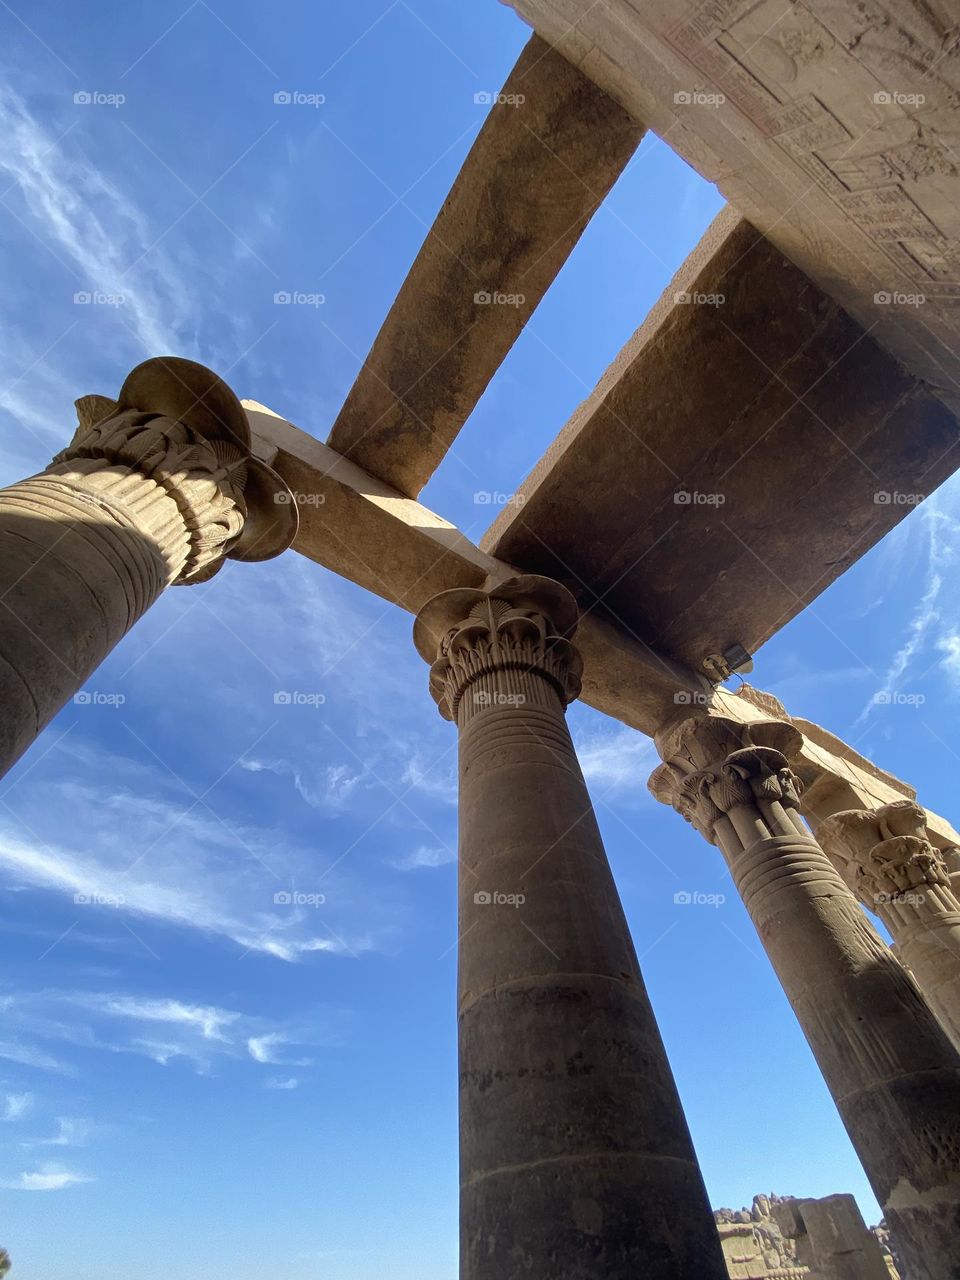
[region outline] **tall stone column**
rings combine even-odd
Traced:
[[[581,661],[571,641],[577,620],[577,607],[566,589],[543,577],[520,577],[486,591],[463,589],[444,592],[426,604],[414,625],[415,646],[431,667],[430,687],[443,716],[459,726],[459,1012],[462,1280],[725,1280],[726,1272],[696,1157],[565,720],[564,706],[579,693]]]
[[[90,395],[77,402],[80,424],[71,442],[43,472],[0,491],[0,776],[7,771],[168,584],[204,582],[220,568],[224,558],[261,561],[289,547],[297,529],[297,508],[281,478],[251,454],[249,428],[244,410],[228,386],[203,366],[173,356],[148,360],[129,374],[116,401]]]
[[[694,718],[668,728],[656,741],[664,762],[649,780],[655,797],[671,804],[721,851],[834,1098],[846,1128],[892,1230],[911,1280],[957,1280],[960,1275],[960,1059],[909,975],[872,926],[799,815],[800,783],[788,766],[788,757],[800,744],[800,732],[785,723],[744,726],[725,719]]]
[[[856,897],[881,919],[894,941],[895,950],[914,978],[956,1047],[960,1050],[960,900],[953,889],[946,860],[927,838],[924,808],[906,799],[869,810],[841,811],[818,825],[816,837]]]

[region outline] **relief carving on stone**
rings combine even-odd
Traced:
[[[509,580],[488,591],[461,588],[445,592],[431,600],[418,616],[414,636],[419,653],[431,663],[430,689],[444,719],[456,721],[458,709],[467,689],[491,678],[495,687],[486,695],[497,700],[524,699],[524,677],[534,674],[543,678],[555,691],[564,707],[579,695],[583,663],[571,639],[578,621],[578,609],[571,594],[550,579],[529,575]]]
[[[821,845],[832,858],[849,886],[863,903],[872,909],[934,886],[950,890],[950,881],[946,860],[927,838],[924,811],[917,803],[904,800],[869,810],[852,810],[833,815],[821,824],[817,833]]]
[[[64,478],[86,476],[85,497],[106,509],[129,506],[133,495],[125,476],[150,479],[177,507],[183,528],[171,530],[165,506],[139,504],[137,523],[154,539],[169,563],[171,581],[176,585],[205,581],[218,571],[225,558],[256,560],[271,558],[291,544],[298,525],[297,506],[281,477],[252,454],[246,414],[232,393],[213,373],[192,362],[169,357],[147,361],[128,376],[117,400],[91,394],[77,401],[78,427],[68,447],[55,456],[45,474]]]

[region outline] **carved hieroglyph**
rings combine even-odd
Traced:
[[[956,1261],[960,1254],[960,1059],[908,973],[869,923],[856,900],[799,816],[799,784],[788,761],[802,737],[792,725],[767,721],[747,727],[729,720],[695,717],[668,726],[656,741],[664,762],[652,775],[649,786],[657,798],[676,807],[706,838],[718,845],[834,1098],[848,1132],[896,1238],[907,1272],[931,1280],[956,1280]]]
[[[284,482],[251,452],[247,417],[232,391],[210,371],[190,361],[167,357],[147,361],[129,374],[116,401],[92,395],[78,401],[79,425],[71,443],[43,472],[0,491],[0,705],[0,775],[10,766],[167,585],[206,581],[229,558],[258,561],[277,554],[291,544],[297,528],[297,508]]]
[[[951,882],[949,858],[956,859],[956,851],[941,852],[928,841],[923,807],[908,800],[871,809],[843,811],[827,819],[816,829],[819,841],[861,903],[878,915],[892,936],[897,953],[915,977],[926,998],[956,1045],[960,1049],[960,902]]]
[[[572,641],[578,611],[571,594],[550,579],[526,575],[485,590],[459,588],[436,595],[418,614],[414,634],[419,653],[431,666],[430,687],[442,715],[459,726],[459,1015],[462,1280],[595,1280],[601,1272],[607,1280],[727,1279],[719,1243],[685,1121],[563,712],[579,688],[581,660]]]

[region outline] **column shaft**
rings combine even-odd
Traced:
[[[459,1035],[461,1150],[461,1280],[725,1280],[726,1272],[713,1219],[674,1083],[564,716],[559,667],[533,654],[511,662],[509,640],[484,640],[472,622],[468,641],[452,655],[459,671],[439,676],[442,703],[460,727]],[[531,588],[497,587],[493,602],[530,606]],[[443,595],[428,605],[417,622],[446,607]],[[451,592],[450,596],[487,600],[480,592]]]
[[[9,769],[61,707],[70,699],[168,584],[204,581],[217,571],[225,558],[265,559],[288,547],[297,529],[297,510],[283,481],[250,452],[250,431],[242,406],[226,385],[208,370],[189,361],[166,357],[147,361],[129,374],[116,401],[93,395],[77,401],[80,425],[70,445],[44,472],[0,491],[0,777]]]
[[[821,823],[817,830],[818,840],[855,896],[881,919],[891,935],[897,955],[913,975],[924,996],[954,1044],[960,1050],[960,901],[952,884],[946,860],[927,838],[924,809],[913,801],[900,801],[871,809],[840,811]]]
[[[11,766],[56,713],[72,697],[167,584],[170,557],[180,570],[190,543],[176,503],[152,480],[122,467],[106,467],[90,475],[80,472],[40,475],[0,491],[0,707],[0,776]]]
[[[681,726],[657,741],[669,763],[655,773],[650,785],[660,799],[669,799],[723,851],[735,882],[838,1107],[847,1130],[893,1232],[911,1280],[958,1280],[960,1269],[960,1060],[914,983],[870,924],[818,843],[802,828],[796,813],[798,786],[780,750],[748,743],[746,729],[731,722],[700,721]],[[773,728],[785,741],[794,731],[787,725]]]

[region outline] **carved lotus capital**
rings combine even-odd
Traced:
[[[934,886],[950,889],[949,873],[944,857],[927,838],[925,811],[913,801],[905,800],[871,809],[841,811],[826,819],[816,831],[819,842],[841,871],[849,887],[870,907],[895,902],[906,894]]]
[[[802,784],[789,767],[787,752],[798,748],[802,735],[790,724],[778,722],[739,723],[724,717],[691,717],[670,727],[655,740],[665,761],[652,774],[648,786],[658,800],[671,804],[709,840],[715,842],[715,823],[738,807],[776,801],[787,808],[799,809]]]
[[[77,401],[78,427],[69,445],[52,460],[47,474],[68,475],[80,470],[89,475],[89,462],[138,474],[156,483],[175,503],[189,538],[189,552],[173,581],[179,584],[203,581],[215,574],[225,558],[256,561],[271,558],[290,546],[298,528],[298,509],[284,481],[252,452],[250,431],[244,409],[227,385],[203,365],[173,357],[161,357],[144,362],[129,374],[116,401],[102,396],[86,396]],[[118,485],[110,495],[110,501],[123,504],[123,489]]]
[[[466,690],[486,677],[533,674],[541,677],[556,690],[563,707],[579,695],[583,662],[571,640],[580,614],[575,601],[567,590],[551,579],[530,575],[510,579],[490,590],[459,588],[435,595],[418,613],[414,627],[414,641],[420,655],[430,663],[430,689],[443,717],[456,722],[458,708]]]

